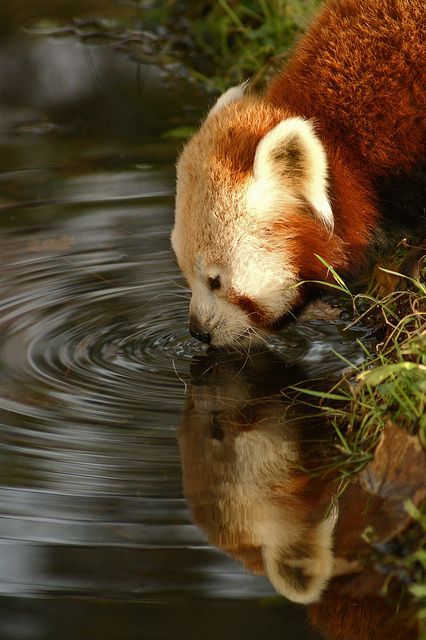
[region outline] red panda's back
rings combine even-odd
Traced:
[[[322,133],[334,143],[343,143],[353,156],[368,164],[368,171],[376,175],[391,174],[393,170],[408,171],[420,163],[424,152],[425,115],[426,109],[424,86],[426,66],[425,27],[425,0],[334,0],[325,8],[296,49],[287,67],[271,84],[266,97],[274,103],[287,106],[302,116],[315,118]]]

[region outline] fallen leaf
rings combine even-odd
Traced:
[[[359,475],[358,480],[365,491],[374,496],[380,496],[383,500],[383,506],[378,512],[372,515],[370,524],[375,533],[376,541],[385,542],[391,539],[406,528],[411,518],[404,505],[407,500],[411,500],[413,504],[417,505],[426,498],[426,457],[425,452],[417,435],[410,435],[389,420],[384,429],[373,460],[369,463]]]

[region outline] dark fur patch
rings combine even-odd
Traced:
[[[306,591],[309,587],[312,580],[312,577],[308,575],[302,567],[296,567],[283,563],[279,563],[279,574],[286,582],[290,584],[292,588],[298,591]]]
[[[417,167],[410,173],[397,173],[390,176],[376,178],[374,185],[376,190],[379,210],[383,220],[380,226],[385,237],[389,237],[389,232],[401,232],[414,233],[417,228],[425,230],[426,222],[426,175],[425,164]]]
[[[273,162],[279,164],[281,176],[282,175],[296,183],[299,182],[304,173],[304,157],[303,150],[300,143],[295,136],[294,136],[280,144],[273,150],[272,155]]]
[[[276,147],[272,153],[273,160],[280,163],[283,162],[292,169],[299,170],[303,167],[303,152],[301,146],[296,137],[292,137]]]
[[[232,291],[229,296],[229,302],[238,306],[242,310],[249,316],[250,320],[253,324],[257,324],[263,326],[267,323],[268,319],[268,313],[258,304],[254,300],[247,296],[235,294],[234,295]]]
[[[211,439],[221,442],[224,438],[225,436],[223,428],[219,426],[216,420],[213,420],[210,429],[210,435]]]
[[[215,276],[212,276],[208,278],[208,283],[210,290],[217,290],[221,288],[221,279],[219,275]]]

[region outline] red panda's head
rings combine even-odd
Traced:
[[[315,253],[324,255],[322,248],[327,244],[329,250],[333,217],[327,193],[328,172],[326,155],[312,123],[268,103],[263,98],[244,96],[244,88],[234,87],[221,96],[201,127],[184,148],[177,165],[177,188],[175,225],[172,235],[172,245],[179,264],[192,290],[190,309],[190,331],[196,337],[215,346],[238,345],[240,341],[257,340],[263,332],[276,328],[305,303],[302,280],[315,278]]]

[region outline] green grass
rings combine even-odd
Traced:
[[[397,286],[392,292],[380,295],[369,292],[354,296],[339,275],[327,264],[334,281],[322,284],[349,298],[356,318],[353,324],[359,322],[368,323],[379,329],[379,337],[374,350],[368,350],[360,343],[365,353],[365,361],[356,367],[348,362],[348,372],[331,388],[324,392],[296,387],[299,392],[309,398],[309,402],[322,411],[326,421],[335,433],[333,452],[318,472],[333,470],[342,477],[342,488],[372,459],[384,427],[390,424],[404,429],[411,435],[417,435],[426,450],[426,308],[425,261],[423,257],[418,279],[382,268],[381,273],[391,277]],[[406,508],[413,520],[413,525],[398,537],[399,554],[391,555],[385,551],[379,562],[386,565],[389,578],[397,576],[406,587],[417,605],[419,620],[419,638],[426,639],[426,502],[417,507],[407,502]]]
[[[412,433],[418,433],[422,444],[426,449],[426,287],[423,280],[409,277],[386,269],[380,270],[398,280],[399,288],[381,297],[370,293],[353,295],[340,276],[327,264],[335,282],[321,283],[350,298],[356,319],[348,328],[359,322],[368,322],[378,328],[381,336],[374,351],[370,351],[360,342],[366,358],[360,366],[349,363],[347,374],[326,392],[299,388],[305,394],[319,398],[319,405],[338,436],[336,447],[339,453],[339,465],[343,473],[353,474],[371,459],[384,426],[389,420]]]
[[[240,82],[257,73],[266,66],[274,66],[291,46],[299,35],[303,33],[320,4],[320,0],[244,0],[240,2],[229,0],[218,0],[214,2],[203,2],[195,4],[190,12],[192,47],[188,48],[186,57],[187,65],[193,77],[209,89],[216,91],[222,91],[231,85]]]
[[[402,574],[403,579],[409,583],[409,590],[418,607],[419,631],[419,639],[424,640],[426,637],[426,581],[425,577],[426,573],[426,505],[423,503],[423,508],[417,509],[411,502],[405,506],[416,524],[410,532],[410,538],[413,539],[413,549],[403,557],[392,558],[394,570]],[[407,546],[407,540],[404,540],[405,546]]]

